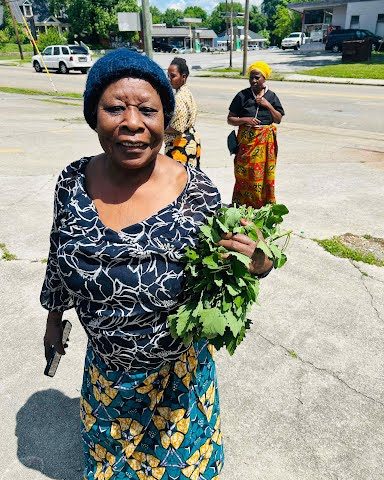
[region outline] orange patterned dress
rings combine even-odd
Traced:
[[[240,126],[237,137],[239,145],[239,149],[236,155],[234,163],[235,178],[236,180],[233,193],[232,202],[238,205],[244,204],[258,209],[268,203],[275,203],[275,173],[277,153],[276,126],[272,124],[263,126],[259,128]]]
[[[164,137],[165,147],[165,154],[178,161],[184,164],[188,164],[193,167],[200,168],[200,157],[201,149],[200,140],[194,126],[196,121],[197,111],[197,107],[193,97],[187,85],[184,85],[177,90],[175,97],[176,102],[174,115],[169,126],[178,132],[176,133],[166,133]]]

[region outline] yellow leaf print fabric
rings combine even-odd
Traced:
[[[157,371],[127,372],[108,370],[89,346],[85,366],[81,400],[82,434],[85,458],[84,480],[170,480],[218,480],[223,463],[223,450],[215,365],[212,356],[213,350],[205,340],[193,345],[174,362],[167,363]]]
[[[197,107],[194,99],[187,85],[183,85],[176,93],[175,98],[175,109],[174,114],[169,126],[178,132],[165,133],[164,137],[165,147],[165,154],[177,161],[184,164],[188,164],[199,169],[200,165],[201,146],[199,137],[195,130],[195,125],[197,113]]]

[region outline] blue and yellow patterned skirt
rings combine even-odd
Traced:
[[[212,357],[214,348],[206,342],[200,342],[195,344],[175,362],[167,364],[158,370],[129,373],[109,370],[103,362],[89,348],[86,359],[81,401],[82,434],[85,456],[84,480],[217,480],[223,464],[223,453],[215,363]]]

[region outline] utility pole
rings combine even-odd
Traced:
[[[9,11],[11,16],[17,42],[19,50],[21,60],[25,59],[24,58],[24,57],[21,45],[19,34],[16,20],[15,19],[13,12],[10,5],[9,0],[3,0],[4,7],[8,6]]]
[[[229,33],[228,16],[228,0],[225,0],[225,20],[226,26],[227,44],[227,52],[229,48]]]
[[[152,38],[152,22],[151,13],[149,7],[149,0],[142,0],[142,29],[144,44],[144,50],[147,56],[151,59],[153,59]]]
[[[249,20],[249,0],[245,0],[244,26],[244,30],[243,51],[243,62],[242,75],[245,76],[247,67],[247,60],[248,42]]]
[[[230,58],[229,67],[232,68],[232,64],[233,48],[233,0],[231,0],[230,19]]]

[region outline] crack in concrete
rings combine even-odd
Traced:
[[[384,281],[374,277],[373,276],[368,274],[360,268],[360,267],[357,263],[352,260],[350,260],[351,264],[365,277],[367,277],[377,282],[384,284]]]
[[[365,276],[369,276],[362,272],[362,270],[350,260],[349,260],[351,265],[355,268],[357,269],[360,274],[361,280],[364,287],[370,299],[370,302],[371,306],[375,313],[377,318],[383,323],[384,323],[384,319],[382,318],[380,313],[374,303],[374,298],[368,287],[365,282]]]
[[[308,360],[303,359],[298,353],[295,358],[299,360],[302,364],[310,366],[316,370],[329,375],[333,377],[333,378],[341,383],[350,390],[356,394],[365,398],[368,400],[384,407],[384,403],[358,390],[350,385],[343,379],[330,370],[325,368],[316,366],[316,365]],[[257,334],[271,345],[275,347],[278,347],[282,349],[290,356],[291,350],[283,345],[277,344],[265,337],[260,333]]]

